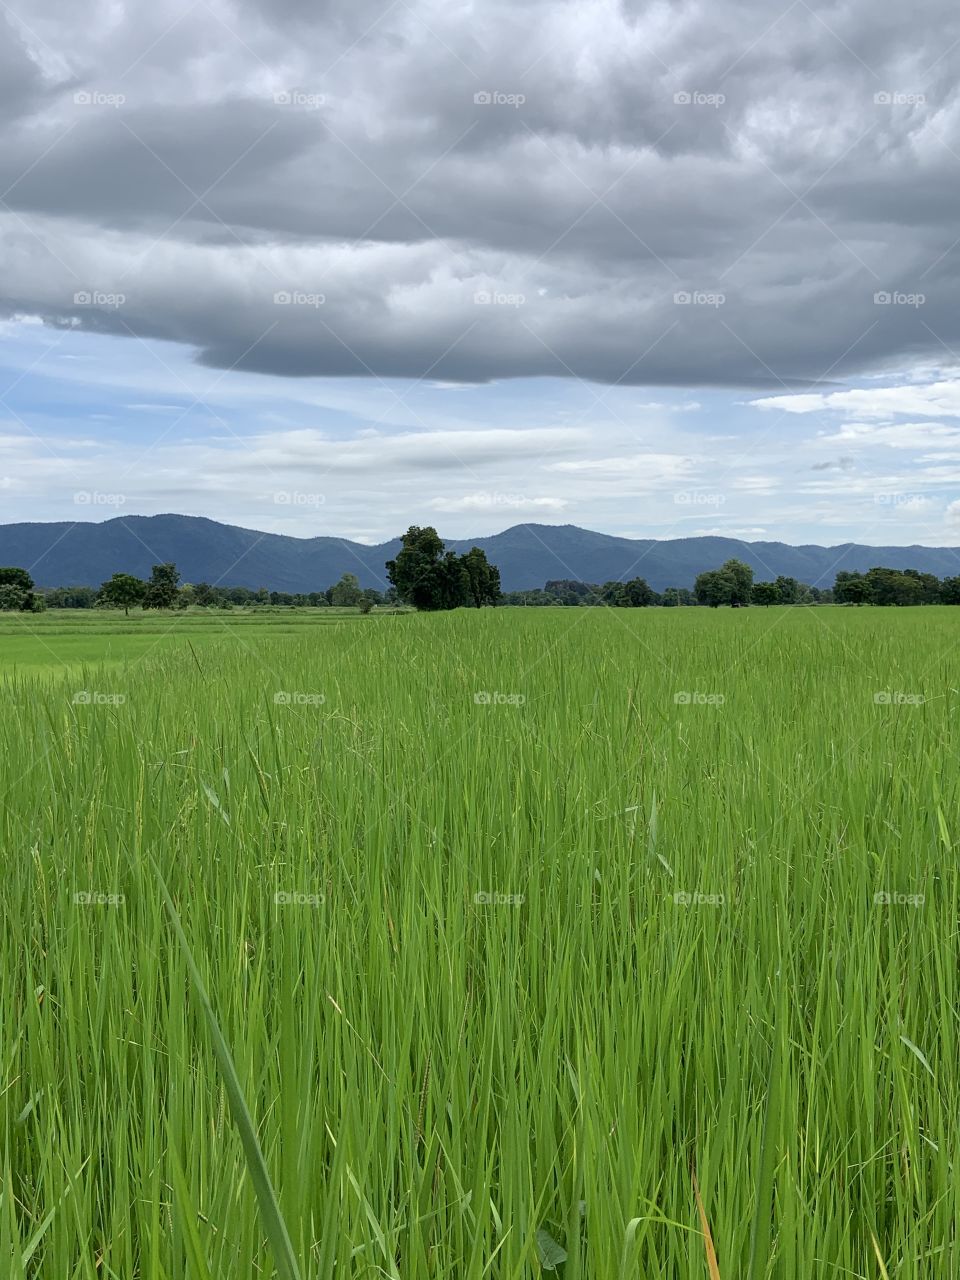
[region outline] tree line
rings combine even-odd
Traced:
[[[183,582],[174,563],[155,564],[148,579],[118,572],[97,588],[81,586],[39,590],[27,570],[15,567],[0,568],[0,611],[40,611],[47,608],[183,609],[193,606],[220,608],[271,606],[357,608],[366,613],[376,607],[404,605],[426,611],[498,605],[646,607],[844,604],[886,606],[960,604],[960,576],[942,578],[914,569],[901,570],[878,566],[865,572],[839,571],[832,589],[814,587],[789,576],[755,582],[752,567],[736,558],[698,575],[692,590],[674,586],[657,593],[642,577],[596,584],[573,579],[555,579],[534,590],[502,592],[499,570],[477,546],[460,555],[448,550],[434,528],[411,526],[401,539],[401,550],[385,567],[389,586],[384,592],[361,587],[357,576],[348,572],[324,591],[299,593]]]
[[[298,593],[213,585],[206,583],[183,583],[175,563],[165,563],[153,567],[150,578],[145,580],[126,573],[115,574],[98,588],[86,586],[70,586],[43,590],[36,587],[28,573],[23,569],[0,568],[0,611],[42,611],[46,609],[93,609],[99,607],[122,609],[127,613],[132,606],[150,609],[182,609],[194,606],[225,609],[240,607],[284,606],[297,607],[355,607],[366,612],[377,606],[397,605],[400,599],[392,588],[384,592],[361,587],[357,576],[346,572],[336,584],[322,591]]]
[[[37,589],[28,571],[21,568],[0,568],[0,611],[41,611],[47,608],[110,608],[179,609],[193,606],[219,608],[270,606],[358,608],[363,613],[379,606],[409,605],[421,610],[440,610],[467,606],[480,607],[499,603],[502,597],[499,570],[490,564],[481,548],[474,547],[462,555],[448,551],[434,528],[413,526],[402,536],[400,553],[385,565],[389,586],[384,592],[361,587],[357,575],[345,572],[336,583],[322,592],[294,593],[196,583],[184,583],[174,562],[154,565],[147,580],[128,573],[115,573],[97,589],[88,586],[62,587],[44,591]]]
[[[693,590],[673,586],[657,593],[642,577],[596,584],[570,579],[547,581],[543,588],[505,593],[503,604],[542,606],[674,607],[681,606],[731,607],[784,605],[847,604],[885,606],[933,604],[960,604],[960,576],[938,579],[935,575],[912,569],[872,568],[866,572],[839,571],[832,589],[815,587],[785,574],[767,581],[755,581],[752,567],[734,558],[715,569],[698,574]]]

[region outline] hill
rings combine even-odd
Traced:
[[[0,564],[26,566],[40,586],[98,585],[116,571],[146,577],[155,562],[175,561],[185,581],[299,592],[324,589],[346,572],[354,572],[363,586],[384,587],[384,563],[399,550],[399,538],[372,546],[334,537],[301,538],[249,530],[200,517],[173,515],[120,516],[101,523],[27,523],[0,525]],[[572,578],[595,582],[642,576],[658,591],[670,586],[691,587],[697,574],[735,556],[750,564],[759,579],[787,575],[817,586],[831,586],[838,569],[865,570],[879,563],[894,568],[912,567],[944,577],[960,574],[960,547],[876,547],[857,544],[792,546],[781,542],[747,542],[725,537],[700,537],[665,540],[636,540],[593,532],[571,525],[521,524],[489,537],[448,541],[459,552],[477,544],[500,569],[505,591],[539,587],[549,579]]]

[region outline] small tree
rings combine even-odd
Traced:
[[[34,581],[27,570],[17,567],[0,567],[0,588],[8,587],[21,594],[18,598],[8,592],[5,597],[9,601],[19,598],[19,604],[9,603],[1,607],[6,610],[29,611],[33,609],[35,604],[34,591]]]
[[[778,591],[780,604],[795,604],[800,602],[802,591],[802,585],[795,578],[779,574],[774,584]]]
[[[0,611],[6,612],[23,611],[27,608],[26,603],[28,593],[16,585],[4,583],[0,585]]]
[[[730,603],[735,606],[740,605],[749,605],[751,598],[753,579],[753,569],[745,563],[732,557],[722,565],[720,571],[730,582]]]
[[[452,610],[470,603],[470,579],[462,558],[449,550],[436,567],[433,577],[434,609]]]
[[[623,585],[627,604],[631,607],[647,607],[653,605],[657,599],[657,595],[643,577],[638,577],[628,581]]]
[[[180,575],[175,565],[170,562],[153,566],[150,579],[147,584],[143,602],[144,608],[170,609],[177,603]]]
[[[718,569],[699,574],[695,584],[695,593],[699,603],[715,607],[725,604],[736,606],[750,604],[753,579],[753,571],[750,566],[736,559],[729,559]]]
[[[834,587],[834,600],[838,603],[849,603],[861,605],[869,600],[869,587],[865,576],[859,572],[841,571],[836,576]]]
[[[868,599],[873,605],[904,605],[920,603],[924,594],[922,585],[918,579],[901,571],[881,566],[870,568],[865,576]]]
[[[599,599],[602,604],[612,607],[625,607],[629,604],[624,583],[618,580],[609,580],[600,586]]]
[[[660,602],[664,607],[695,606],[697,602],[697,598],[693,592],[686,588],[668,587],[662,594]]]
[[[56,588],[46,593],[46,603],[48,607],[53,608],[89,609],[94,607],[97,602],[98,594],[94,589],[84,586]]]
[[[731,604],[731,583],[718,569],[704,572],[697,576],[694,589],[698,603],[715,608],[723,604]]]
[[[752,591],[752,600],[755,605],[769,606],[781,603],[781,591],[776,582],[764,581],[753,584]]]
[[[147,590],[147,584],[142,580],[130,574],[116,573],[101,586],[98,598],[99,603],[112,608],[123,608],[126,616],[130,607],[143,603]]]
[[[501,594],[500,570],[489,562],[484,551],[475,546],[461,557],[461,563],[467,574],[469,595],[475,607],[498,604]]]
[[[360,586],[357,576],[351,573],[344,573],[339,580],[330,590],[330,604],[339,607],[355,607],[359,605],[363,597],[363,592]]]

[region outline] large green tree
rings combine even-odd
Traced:
[[[401,600],[422,609],[437,609],[437,570],[444,553],[444,543],[433,527],[411,526],[401,538],[401,549],[395,559],[386,563],[386,572],[389,581],[396,589]]]
[[[434,528],[411,526],[401,538],[401,549],[395,559],[386,563],[387,576],[401,600],[421,610],[431,611],[452,609],[473,603],[490,603],[499,598],[499,571],[494,566],[487,564],[485,555],[475,548],[464,556],[448,551]]]

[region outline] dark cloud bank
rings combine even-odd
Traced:
[[[960,335],[955,297],[960,249],[956,212],[960,181],[959,14],[955,5],[780,4],[442,3],[254,3],[69,6],[60,0],[17,1],[0,22],[0,315],[38,314],[49,322],[189,343],[203,364],[278,374],[435,378],[459,381],[556,374],[610,383],[794,387],[916,359],[952,360]]]

